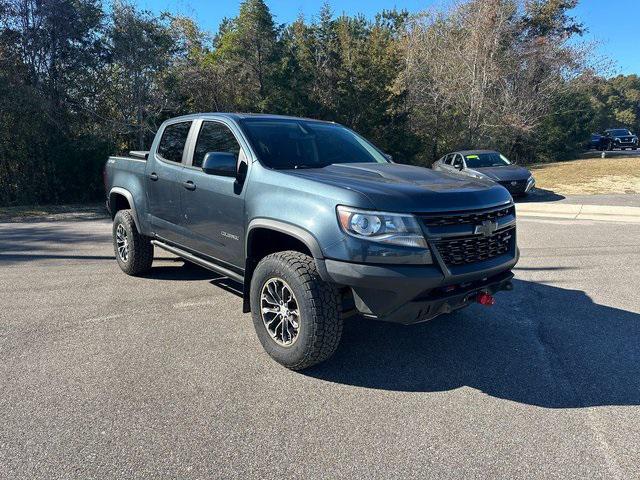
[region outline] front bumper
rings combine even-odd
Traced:
[[[614,145],[613,143],[614,148],[629,148],[638,147],[638,141],[636,137],[635,139],[629,140],[614,140]]]
[[[527,179],[508,181],[498,181],[499,184],[508,190],[510,194],[515,195],[522,195],[528,193],[535,185],[535,180],[532,176]]]
[[[404,324],[411,324],[426,321],[444,313],[448,313],[471,304],[479,292],[495,293],[501,290],[510,290],[513,276],[511,270],[518,260],[518,252],[516,248],[515,254],[509,253],[475,265],[470,269],[466,268],[445,274],[437,265],[375,265],[359,264],[327,259],[323,261],[321,271],[328,281],[352,288],[356,309],[366,317]]]

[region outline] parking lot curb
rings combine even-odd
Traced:
[[[576,204],[550,203],[545,202],[542,203],[516,204],[517,213],[521,217],[545,217],[584,220],[592,220],[631,223],[640,223],[640,207]]]

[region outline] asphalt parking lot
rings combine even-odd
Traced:
[[[405,327],[354,319],[347,323],[341,347],[333,360],[304,373],[290,372],[271,361],[261,348],[232,284],[158,251],[152,272],[144,278],[127,277],[117,267],[110,242],[110,225],[106,220],[0,224],[0,478],[440,478],[640,478],[640,225],[547,219],[520,219],[519,242],[522,252],[513,292],[499,294],[494,308],[476,306],[422,325]]]

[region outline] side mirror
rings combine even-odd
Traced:
[[[227,152],[207,152],[204,157],[202,168],[203,172],[208,174],[221,176],[236,177],[237,171],[237,157],[235,154]]]
[[[461,163],[454,165],[454,168],[458,169],[460,171],[464,170],[463,169],[463,164]]]

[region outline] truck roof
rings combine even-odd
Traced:
[[[210,117],[222,117],[237,120],[249,118],[277,119],[300,120],[304,120],[331,123],[336,123],[328,121],[310,118],[281,115],[261,113],[228,112],[201,112],[172,118],[169,120],[184,119],[198,119]]]

